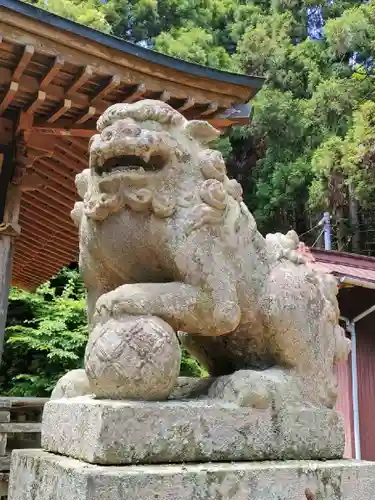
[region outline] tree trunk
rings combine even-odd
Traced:
[[[361,248],[360,247],[360,239],[359,222],[358,207],[358,203],[355,197],[354,190],[353,186],[350,183],[349,188],[349,217],[351,228],[352,234],[351,245],[353,253],[360,253]]]
[[[337,250],[340,251],[345,251],[345,248],[347,243],[346,238],[346,234],[344,222],[344,212],[343,207],[339,207],[336,209],[336,213],[337,223],[336,230]]]

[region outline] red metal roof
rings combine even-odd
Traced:
[[[312,249],[311,254],[313,258],[311,264],[314,267],[323,271],[331,273],[339,277],[347,277],[375,283],[375,258],[361,255],[343,252],[331,251]]]

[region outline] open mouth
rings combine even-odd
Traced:
[[[167,159],[162,154],[151,154],[149,158],[133,155],[127,155],[110,158],[104,162],[103,166],[96,169],[99,174],[101,175],[105,173],[127,171],[133,170],[140,171],[146,171],[153,172],[161,170],[165,166]]]

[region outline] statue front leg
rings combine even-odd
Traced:
[[[179,330],[196,334],[215,336],[229,333],[236,328],[240,320],[240,308],[234,300],[217,301],[217,295],[210,290],[206,291],[199,287],[179,282],[171,282],[169,283],[152,283],[130,284],[123,285],[110,292],[103,294],[96,303],[94,318],[94,324],[106,322],[109,318],[119,318],[125,314],[129,315],[144,316],[151,315],[161,318],[171,326],[175,331]]]
[[[180,350],[176,334],[177,330],[192,331],[203,335],[216,336],[225,334],[236,328],[240,318],[240,311],[238,305],[229,300],[223,303],[217,302],[217,295],[182,282],[162,283],[126,284],[100,296],[96,303],[92,323],[92,328],[86,350],[85,361],[85,368],[93,393],[99,398],[161,400],[167,398],[176,385],[180,366]]]

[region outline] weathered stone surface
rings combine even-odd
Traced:
[[[51,399],[56,399],[77,397],[92,394],[88,378],[84,369],[76,369],[70,371],[60,378],[57,383],[51,395]]]
[[[111,319],[103,324],[97,324],[91,333],[86,349],[85,360],[85,369],[90,384],[91,392],[98,397],[114,399],[158,400],[166,399],[176,384],[180,369],[180,348],[174,331],[167,323],[157,317],[123,316],[121,320]]]
[[[178,377],[176,385],[169,397],[169,399],[173,400],[194,399],[200,398],[208,395],[209,390],[216,378],[210,377],[205,378],[191,377]]]
[[[347,357],[350,345],[338,323],[337,287],[334,278],[317,272],[299,251],[299,240],[295,232],[263,236],[257,231],[256,222],[242,201],[242,190],[237,182],[228,178],[222,155],[206,146],[219,135],[207,122],[189,121],[164,102],[144,100],[133,104],[120,104],[109,107],[97,122],[98,133],[90,141],[90,168],[76,176],[77,189],[83,201],[76,204],[72,214],[80,233],[80,269],[88,291],[88,315],[93,337],[99,331],[115,330],[130,314],[135,317],[150,316],[161,318],[175,330],[186,332],[181,338],[187,349],[206,365],[212,376],[227,375],[237,370],[255,370],[248,377],[252,385],[241,403],[251,407],[282,406],[286,399],[289,404],[334,408],[337,395],[332,365]],[[129,379],[110,370],[101,383],[92,385],[97,395],[123,398],[127,395],[112,389],[127,386]],[[133,385],[142,378],[136,349],[127,355]],[[145,399],[153,399],[162,375],[155,377],[153,389],[138,393]],[[110,354],[98,364],[105,370],[114,364]],[[150,355],[157,367],[162,351],[156,348]],[[90,362],[86,359],[86,369],[90,377]]]
[[[51,401],[45,405],[42,432],[42,447],[47,451],[73,457],[91,463],[103,464],[172,463],[216,461],[334,458],[341,458],[344,447],[343,419],[333,410],[321,409],[286,409],[275,414],[271,409],[263,410],[240,408],[234,404],[215,400],[151,402],[109,401],[84,398]]]
[[[9,495],[8,500],[214,500],[368,500],[374,499],[375,483],[375,463],[350,461],[312,462],[294,461],[282,463],[278,462],[188,465],[107,467],[84,464],[75,460],[50,454],[39,450],[26,451],[22,450],[13,453]]]
[[[58,381],[51,395],[50,399],[76,398],[82,396],[94,396],[86,373],[84,369],[76,369],[68,372],[62,377]],[[168,399],[177,400],[199,398],[203,396],[207,396],[210,388],[216,379],[211,377],[203,378],[182,376],[177,378],[177,381]],[[0,422],[2,417],[1,416],[3,412],[0,412]],[[218,398],[222,399],[221,394]]]

